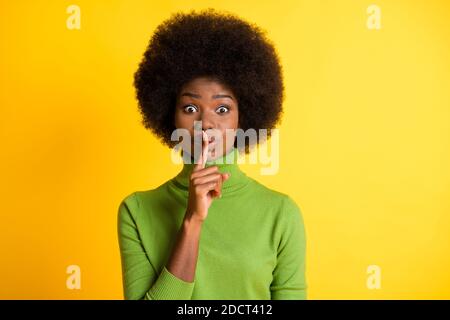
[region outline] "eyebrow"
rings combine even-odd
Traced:
[[[226,98],[230,98],[231,100],[235,100],[229,95],[219,94],[211,96],[213,99]],[[186,92],[181,95],[182,96],[187,96],[195,98],[201,98],[201,96],[200,95],[188,92]]]

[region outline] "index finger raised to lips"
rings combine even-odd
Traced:
[[[206,163],[208,154],[209,143],[207,134],[206,133],[203,129],[202,132],[202,148],[198,163],[196,166],[196,169],[200,169],[205,168]]]

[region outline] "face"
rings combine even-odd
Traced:
[[[201,134],[201,130],[205,130],[209,138],[209,142],[208,160],[213,160],[218,158],[229,152],[233,148],[235,137],[235,131],[238,127],[238,102],[231,90],[219,82],[212,79],[203,78],[197,78],[184,85],[180,91],[177,99],[174,123],[176,128],[188,129],[191,138],[189,151],[184,147],[186,151],[192,155],[194,152],[194,121],[201,121],[201,126],[195,132]]]

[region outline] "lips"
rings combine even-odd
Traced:
[[[216,143],[213,139],[213,141],[209,141],[208,145],[210,148],[215,146],[215,142]]]
[[[212,135],[210,136],[207,135],[208,139],[208,143],[213,143],[215,139],[215,136]]]
[[[208,139],[208,143],[209,145],[214,144],[216,143],[216,139],[215,141],[214,137]],[[196,143],[196,142],[201,144],[201,140],[197,140],[193,139],[191,141],[192,143]]]

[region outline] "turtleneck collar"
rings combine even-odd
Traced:
[[[241,170],[237,162],[239,157],[239,152],[237,148],[233,147],[228,153],[214,160],[207,161],[204,167],[214,166],[218,166],[219,172],[224,173],[230,173],[231,175],[227,180],[223,182],[222,189],[222,193],[223,195],[227,193],[241,188],[245,186],[250,180],[248,176]],[[196,164],[192,163],[188,163],[184,162],[183,167],[179,174],[172,179],[174,183],[183,189],[188,190],[189,186],[189,178],[192,171]]]

